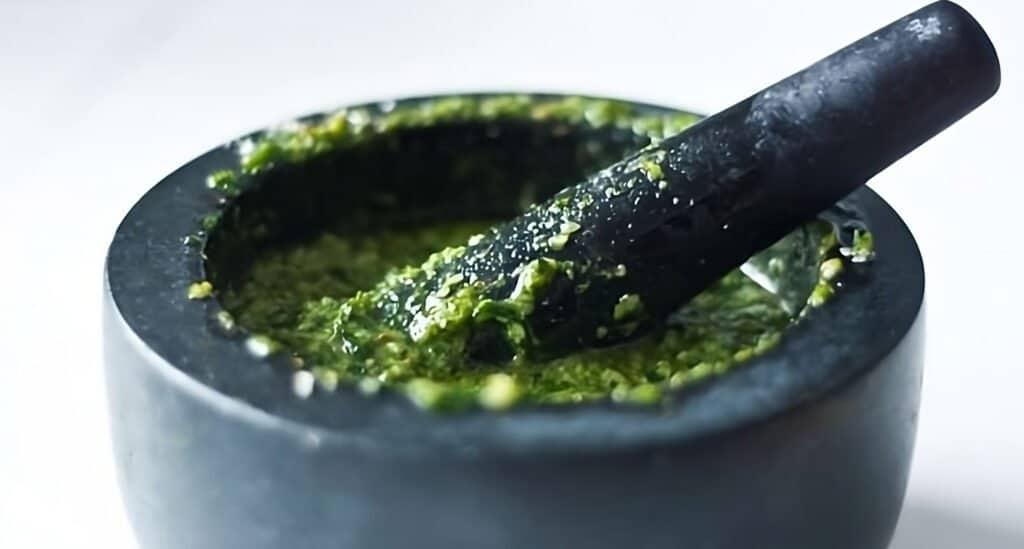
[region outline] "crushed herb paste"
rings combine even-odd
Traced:
[[[238,292],[228,292],[222,299],[240,325],[271,339],[301,357],[323,388],[333,389],[341,381],[375,389],[380,385],[400,387],[416,403],[432,409],[451,410],[477,404],[490,408],[504,408],[523,400],[544,403],[574,403],[605,398],[642,403],[658,402],[666,390],[679,388],[717,374],[772,349],[795,319],[777,297],[737,270],[729,274],[677,311],[663,332],[613,347],[588,350],[548,361],[517,360],[507,364],[489,364],[467,360],[463,337],[452,337],[453,326],[432,334],[429,326],[400,329],[361,317],[362,309],[385,297],[374,292],[374,282],[383,278],[408,276],[436,250],[460,245],[493,222],[483,221],[347,237],[329,234],[290,249],[268,253],[252,266],[249,282]],[[515,305],[480,302],[472,292],[451,296],[438,322],[461,324],[461,330],[483,315],[514,314]],[[835,277],[836,247],[821,246],[820,278],[811,298],[832,287],[825,276]],[[630,315],[639,305],[632,296],[624,296],[615,314]],[[810,227],[819,243],[829,240],[830,228],[822,223]]]

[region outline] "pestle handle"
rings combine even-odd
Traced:
[[[1000,71],[996,53],[986,34],[970,14],[952,2],[940,1],[919,9],[686,130],[564,192],[574,200],[584,199],[591,204],[576,221],[583,227],[558,253],[538,249],[535,253],[585,264],[625,266],[626,276],[620,279],[597,276],[582,281],[589,289],[573,296],[553,295],[533,314],[532,325],[544,348],[555,353],[602,343],[594,334],[609,324],[608,313],[625,294],[639,294],[647,314],[636,334],[653,325],[730,270],[818,214],[988,99],[999,87]],[[549,214],[540,206],[500,229],[496,237],[508,250],[529,248],[528,238],[537,239],[526,227],[542,226]],[[657,185],[645,171],[635,168],[640,157],[657,160],[664,178]],[[509,269],[524,257],[506,254],[505,260],[491,263]]]
[[[978,23],[959,6],[942,0],[914,12],[678,134],[636,152],[462,246],[435,255],[411,274],[385,280],[373,292],[384,297],[369,316],[404,329],[417,340],[448,333],[475,359],[490,363],[528,354],[542,358],[623,341],[657,328],[673,311],[750,257],[818,215],[882,170],[987,100],[999,86],[999,65],[992,45]]]
[[[695,169],[698,159],[709,167],[702,174],[728,188],[739,186],[750,195],[739,202],[756,211],[769,200],[800,212],[804,218],[821,211],[977,107],[995,93],[1000,83],[1000,70],[994,48],[977,22],[961,6],[942,0],[925,7],[844,48],[718,114],[666,143]],[[770,210],[762,217],[773,218]],[[750,176],[737,175],[737,169]]]

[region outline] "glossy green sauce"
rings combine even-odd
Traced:
[[[476,406],[497,410],[523,402],[562,404],[606,399],[643,404],[659,403],[679,389],[727,371],[771,350],[808,307],[823,305],[835,291],[833,283],[845,264],[830,226],[822,222],[810,223],[801,234],[813,247],[810,286],[790,304],[738,270],[729,274],[676,312],[662,330],[619,345],[587,350],[552,360],[540,360],[518,352],[509,363],[468,359],[467,334],[485,322],[503,327],[507,341],[522,341],[524,319],[534,305],[534,294],[558,271],[573,268],[545,258],[522,266],[514,292],[506,299],[490,300],[473,280],[451,279],[426,291],[416,285],[440,264],[461,253],[483,231],[503,219],[485,218],[476,220],[440,221],[398,229],[324,234],[291,246],[267,251],[253,261],[243,282],[217,293],[228,314],[223,317],[257,335],[263,347],[291,353],[297,366],[313,373],[320,391],[335,391],[340,384],[353,384],[366,394],[393,387],[424,408],[448,412]],[[579,98],[536,99],[521,95],[440,99],[382,113],[346,112],[276,133],[244,147],[239,171],[219,171],[208,177],[208,187],[231,197],[242,193],[244,176],[290,163],[300,163],[365,138],[402,128],[423,127],[450,121],[507,119],[556,120],[598,127],[612,125],[655,140],[674,133],[697,121],[692,115],[643,114],[620,102]],[[644,310],[636,295],[623,295],[611,314],[619,330]],[[212,286],[193,285],[188,297],[202,299],[214,293]],[[777,258],[765,262],[779,274],[798,267]],[[653,182],[661,178],[657,159],[642,164]],[[392,323],[376,313],[394,309],[404,321]],[[416,315],[400,315],[415,298]],[[216,225],[216,217],[204,219],[207,230]],[[567,226],[561,232],[568,238],[577,227]],[[547,245],[558,250],[557,234]],[[870,244],[869,234],[859,242]]]
[[[647,403],[660,401],[667,390],[679,388],[717,374],[770,350],[795,320],[775,296],[736,270],[682,308],[665,331],[614,347],[589,350],[550,361],[517,360],[505,365],[468,362],[460,338],[443,337],[416,341],[406,332],[381,326],[371,330],[359,320],[352,296],[377,297],[364,291],[386,276],[398,276],[411,265],[421,264],[433,251],[461,244],[493,222],[485,221],[358,236],[324,235],[308,243],[262,256],[252,267],[249,282],[238,292],[228,293],[221,298],[239,324],[278,343],[301,358],[304,366],[311,369],[323,388],[332,389],[340,383],[351,382],[372,393],[382,386],[397,386],[423,407],[441,410],[459,409],[476,404],[500,409],[521,401],[567,403],[601,399]],[[827,245],[828,227],[817,225],[817,238],[826,243],[821,252],[827,256],[835,250]]]

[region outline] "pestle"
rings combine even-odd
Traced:
[[[397,285],[392,294],[405,299],[426,293],[445,296],[468,284],[497,305],[475,311],[468,346],[471,356],[481,360],[505,360],[518,353],[547,357],[628,340],[654,329],[674,310],[755,253],[802,225],[992,96],[999,86],[1000,72],[995,50],[979,24],[958,5],[940,0],[902,18],[687,129],[627,157],[475,239],[457,253],[433,257],[417,280]],[[392,325],[412,326],[429,305],[419,304],[401,311],[387,310]]]

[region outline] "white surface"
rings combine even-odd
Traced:
[[[0,225],[6,261],[0,271],[0,331],[5,363],[0,380],[0,547],[133,547],[114,482],[101,381],[99,311],[103,254],[116,225],[137,197],[169,171],[212,145],[257,126],[317,108],[361,100],[426,92],[481,89],[570,90],[630,97],[713,112],[924,3],[920,0],[829,2],[820,1],[600,2],[576,9],[567,2],[517,2],[515,8],[482,2],[232,2],[217,0],[75,2],[0,0]],[[928,274],[928,362],[918,444],[908,499],[894,548],[1024,548],[1024,365],[1022,360],[1021,235],[1021,74],[1024,70],[1020,25],[1024,11],[1016,0],[964,0],[992,36],[1003,61],[1003,88],[994,100],[881,175],[871,184],[902,213],[920,241]]]

